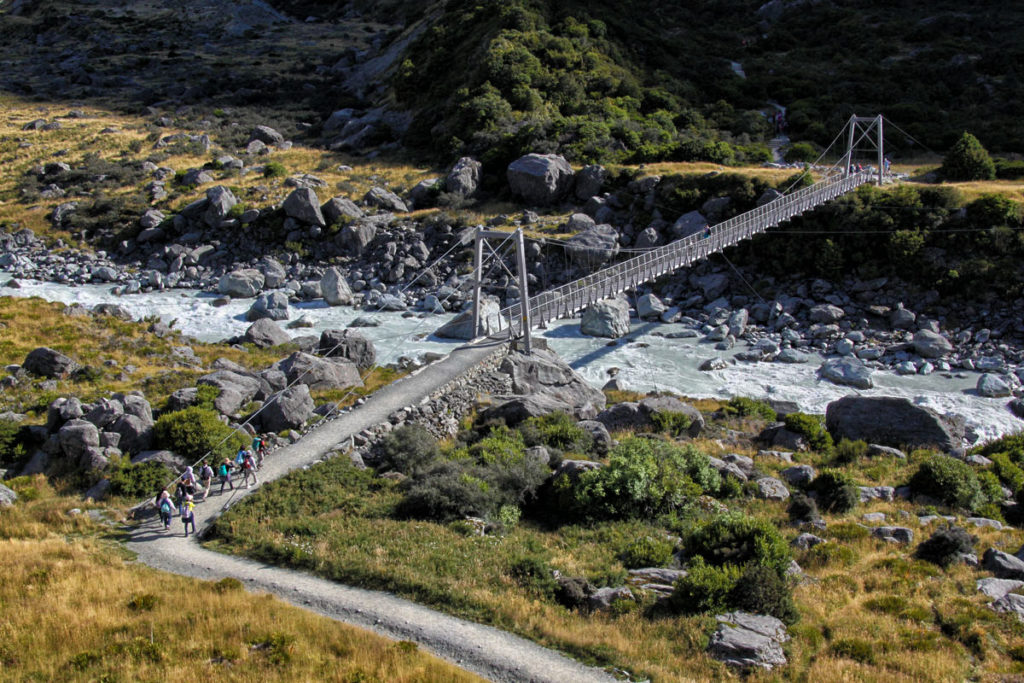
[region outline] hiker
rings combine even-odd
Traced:
[[[229,486],[230,490],[234,489],[231,477],[231,472],[232,468],[230,459],[225,458],[219,468],[220,484],[221,482],[220,491],[222,495],[225,485]]]
[[[256,469],[261,469],[265,453],[265,441],[261,435],[258,434],[254,436],[251,447],[252,452],[256,455]]]
[[[242,469],[242,465],[248,452],[243,445],[239,449],[235,457],[235,464],[240,471]]]
[[[891,163],[890,159],[886,158],[885,158],[883,163],[884,165],[884,174],[888,175],[889,174],[890,174]]]
[[[191,525],[193,535],[196,531],[194,517],[194,504],[192,494],[187,494],[181,506],[180,514],[184,527],[184,534],[186,538],[189,534],[189,526]]]
[[[242,464],[243,480],[243,488],[249,488],[249,478],[252,477],[254,487],[258,482],[256,475],[256,465],[254,457],[251,452],[247,452]]]
[[[208,497],[214,475],[213,468],[208,463],[204,463],[200,472],[200,482],[203,488],[202,501],[205,501]]]
[[[180,478],[179,487],[183,489],[185,495],[194,495],[197,487],[197,479],[192,466],[188,466]]]
[[[158,495],[157,502],[157,508],[159,512],[162,523],[163,522],[165,531],[169,529],[173,511],[173,506],[169,492],[165,489]]]
[[[710,227],[707,223],[704,227],[703,236],[704,240],[710,238],[712,233]]]

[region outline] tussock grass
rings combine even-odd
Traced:
[[[104,528],[84,514],[71,514],[74,500],[56,495],[41,477],[19,484],[24,497],[36,498],[0,512],[0,599],[5,616],[0,628],[0,677],[9,680],[152,680],[185,681],[203,678],[244,681],[347,680],[432,681],[474,681],[480,679],[407,646],[290,606],[272,596],[247,594],[237,581],[208,582],[167,575],[133,563],[102,537]]]

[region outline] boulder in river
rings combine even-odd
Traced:
[[[872,370],[857,358],[853,356],[826,360],[817,371],[820,376],[836,384],[850,386],[861,389],[868,389],[873,387],[873,382],[871,378]]]
[[[621,296],[592,303],[583,313],[580,324],[580,331],[584,334],[597,337],[616,338],[621,337],[629,332],[629,306],[627,301]]]
[[[932,409],[915,404],[908,399],[897,397],[871,397],[850,395],[829,403],[826,409],[826,427],[836,441],[845,438],[851,440],[863,440],[869,443],[892,447],[928,448],[935,447],[945,452],[961,449],[965,431],[964,418],[941,415]]]

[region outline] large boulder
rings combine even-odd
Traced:
[[[311,390],[324,389],[336,389],[363,385],[356,364],[344,359],[325,359],[301,352],[296,352],[287,358],[277,362],[272,367],[284,373],[290,384],[301,383],[307,385]]]
[[[90,408],[84,415],[84,419],[97,426],[98,429],[102,429],[113,423],[117,418],[125,412],[123,404],[116,399],[100,398]]]
[[[681,239],[702,232],[708,225],[708,219],[698,211],[692,211],[680,216],[671,227],[671,233],[675,239]]]
[[[360,371],[365,371],[374,365],[376,358],[374,344],[366,337],[357,331],[350,329],[340,330],[330,329],[322,332],[319,343],[319,353],[324,356],[344,358],[354,363]]]
[[[79,364],[66,355],[48,347],[39,347],[30,352],[22,363],[22,368],[27,372],[37,375],[50,378],[63,378],[79,368]]]
[[[321,212],[325,220],[328,225],[333,225],[360,218],[364,215],[363,211],[353,202],[347,198],[340,196],[332,198],[322,205]]]
[[[520,197],[530,205],[545,206],[556,203],[566,196],[573,184],[574,174],[570,165],[563,157],[556,155],[527,154],[508,165],[507,178],[512,193]]]
[[[924,358],[939,358],[953,351],[953,346],[951,342],[942,335],[930,330],[924,329],[916,332],[913,338],[913,345],[917,354]]]
[[[581,419],[592,419],[605,405],[605,396],[601,391],[593,387],[553,352],[543,349],[535,349],[531,355],[510,352],[503,360],[498,370],[511,378],[513,395],[546,401],[547,412],[562,411]]]
[[[90,422],[80,419],[75,419],[69,421],[61,427],[57,435],[61,452],[69,459],[77,460],[90,449],[98,450],[100,445],[100,437],[98,428]]]
[[[203,220],[209,227],[216,228],[228,217],[229,213],[234,206],[238,204],[238,201],[229,188],[219,185],[207,190],[206,194],[207,200],[206,209],[203,215]]]
[[[717,617],[719,623],[709,642],[708,651],[712,657],[730,666],[742,669],[751,669],[758,668],[768,670],[787,663],[781,644],[789,639],[785,627],[780,620],[773,617],[736,612]]]
[[[445,190],[450,194],[465,198],[475,194],[479,186],[482,164],[478,161],[467,156],[459,159],[449,172],[445,179]]]
[[[583,203],[600,192],[603,185],[608,176],[607,170],[603,167],[599,165],[589,165],[584,167],[576,174],[574,191],[577,199]]]
[[[274,289],[280,287],[286,283],[288,275],[287,271],[281,263],[271,256],[264,256],[261,260],[259,266],[264,276],[264,286],[269,289]]]
[[[291,338],[283,329],[272,320],[268,318],[263,318],[252,324],[246,331],[243,336],[244,342],[251,343],[261,348],[268,348],[290,342]]]
[[[227,273],[221,277],[218,283],[218,292],[233,298],[248,298],[255,297],[263,287],[265,281],[263,273],[254,269],[241,269]]]
[[[331,267],[326,270],[320,281],[320,287],[324,299],[330,306],[344,305],[348,305],[352,303],[353,299],[353,294],[347,281],[339,268],[335,267]]]
[[[492,299],[482,298],[481,303],[480,322],[481,326],[480,335],[476,334],[473,323],[474,318],[472,307],[467,308],[450,321],[435,330],[434,335],[441,338],[469,340],[481,336],[488,336],[502,330],[500,310],[498,302]]]
[[[237,414],[245,404],[259,396],[264,396],[270,393],[268,384],[259,378],[238,370],[221,369],[199,378],[196,384],[214,386],[220,391],[214,402],[214,407],[222,414],[232,416]]]
[[[655,423],[658,415],[677,414],[685,415],[691,423],[685,432],[692,438],[698,437],[706,424],[700,411],[689,404],[683,402],[673,396],[659,396],[642,399],[639,404],[642,413],[646,415],[651,423]]]
[[[138,415],[126,413],[120,416],[109,426],[107,430],[119,434],[118,446],[122,452],[135,454],[151,449],[153,435],[153,424],[152,419],[148,420]]]
[[[276,290],[271,292],[265,292],[259,295],[246,314],[246,319],[250,321],[268,319],[277,321],[289,319],[288,296],[282,291]]]
[[[565,249],[573,265],[586,270],[596,269],[613,257],[619,252],[619,236],[617,232],[612,226],[605,224],[598,224],[587,228],[570,238],[565,245]]]
[[[1013,392],[1011,385],[1002,376],[992,373],[985,373],[979,377],[976,387],[977,393],[981,396],[991,398],[998,398],[1011,396]]]
[[[345,225],[340,232],[337,239],[341,247],[352,252],[356,256],[361,256],[376,235],[377,228],[377,224],[370,220],[356,220],[355,222]]]
[[[962,448],[965,429],[964,418],[944,416],[929,408],[917,405],[905,398],[891,397],[868,397],[851,395],[829,403],[826,409],[826,427],[836,441],[841,439],[860,440],[892,447],[906,446],[912,448],[936,447],[945,452],[949,452]]]
[[[311,188],[295,188],[285,200],[282,206],[287,216],[303,223],[323,227],[327,225],[320,209],[320,203],[315,191]]]
[[[9,507],[14,504],[18,497],[17,493],[11,489],[1,484],[0,485],[0,508]]]
[[[583,334],[597,337],[616,338],[621,337],[629,332],[629,306],[627,301],[620,296],[615,298],[602,300],[590,305],[584,312],[581,319],[580,330]]]
[[[991,572],[998,578],[1005,579],[1024,580],[1024,561],[1015,556],[999,550],[995,548],[990,548],[984,552],[982,560],[982,567],[986,570]]]
[[[314,404],[309,392],[309,387],[305,384],[297,384],[276,395],[265,404],[259,416],[263,430],[267,432],[280,432],[287,429],[296,429],[302,426],[313,414]]]
[[[365,194],[363,199],[368,205],[377,207],[387,211],[406,213],[410,210],[404,201],[394,193],[381,187],[373,187]]]
[[[854,356],[826,360],[818,370],[819,376],[836,384],[855,387],[861,389],[868,389],[873,387],[873,382],[871,378],[872,370]]]

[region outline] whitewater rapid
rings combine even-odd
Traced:
[[[904,397],[942,413],[962,415],[978,440],[985,441],[1020,430],[1024,425],[1006,407],[1007,399],[983,398],[974,391],[979,374],[968,372],[949,377],[940,374],[900,376],[888,371],[875,371],[873,390],[858,390],[818,380],[816,372],[823,358],[812,356],[807,364],[737,362],[719,371],[706,372],[697,369],[704,360],[716,356],[729,357],[698,339],[670,339],[657,334],[683,329],[678,326],[636,322],[629,336],[614,343],[580,334],[578,319],[552,323],[547,330],[535,332],[591,384],[601,388],[610,378],[609,370],[617,369],[616,377],[627,388],[639,391],[664,390],[695,398],[728,398],[737,395],[793,401],[804,411],[822,413],[828,403],[848,394]],[[120,296],[112,295],[109,285],[68,286],[22,279],[20,289],[0,288],[0,296],[33,297],[90,307],[102,302],[119,304],[137,318],[155,316],[187,336],[206,342],[214,342],[242,334],[250,324],[244,317],[253,300],[237,299],[219,307],[213,305],[214,295],[186,290],[169,290]],[[357,317],[378,318],[380,326],[359,329],[374,342],[380,363],[393,363],[403,356],[419,358],[428,352],[446,354],[462,342],[435,338],[431,332],[454,316],[416,313],[368,312],[350,307],[329,307],[322,301],[290,305],[292,320],[304,314],[314,321],[314,327],[286,330],[291,336],[318,335],[325,329],[343,329]],[[0,283],[8,280],[0,272]]]

